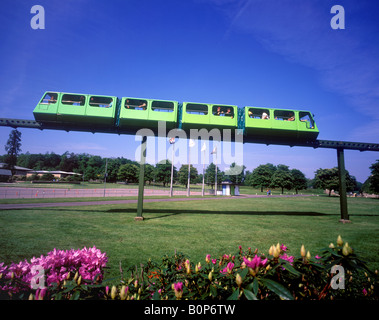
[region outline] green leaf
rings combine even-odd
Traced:
[[[249,300],[258,300],[255,294],[252,292],[246,289],[245,288],[244,293],[245,297]]]
[[[272,291],[276,294],[282,299],[289,300],[293,300],[293,297],[289,290],[280,284],[270,279],[266,279],[265,278],[261,279],[262,284],[267,288]]]
[[[258,294],[258,282],[257,278],[254,278],[254,280],[252,284],[253,293],[256,295]]]
[[[247,268],[243,268],[245,269],[241,269],[243,270],[239,272],[240,275],[242,279],[242,282],[246,276],[248,272],[248,269]]]
[[[216,287],[215,287],[212,285],[210,285],[210,292],[213,297],[216,297],[217,295],[217,291]]]
[[[153,295],[152,300],[160,300],[160,296],[157,290],[156,290]]]
[[[284,262],[282,265],[286,270],[293,274],[297,276],[299,276],[302,274],[295,269],[293,267],[288,261],[280,259],[283,263]]]
[[[229,300],[238,300],[239,294],[239,288],[238,288],[226,299]]]
[[[80,291],[75,291],[74,293],[70,298],[70,300],[78,300],[80,296]]]

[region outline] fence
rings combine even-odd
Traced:
[[[99,197],[115,197],[138,196],[138,188],[109,188],[102,189],[100,188],[92,189],[48,188],[38,188],[0,187],[0,199],[21,199],[56,198],[66,198]],[[145,196],[163,195],[170,196],[170,188],[159,187],[161,188],[145,186],[144,193]],[[174,188],[174,195],[180,195],[187,196],[187,189],[179,187],[180,188]],[[195,188],[197,189],[191,189],[191,195],[201,195],[201,189]],[[205,190],[205,195],[213,194],[213,190],[207,187]]]

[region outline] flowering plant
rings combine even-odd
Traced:
[[[46,292],[61,285],[72,278],[77,284],[82,282],[88,284],[99,283],[103,280],[104,270],[108,259],[105,254],[95,247],[89,248],[85,248],[78,250],[62,250],[54,249],[45,256],[33,257],[30,262],[26,260],[7,266],[0,262],[0,295],[8,294],[9,296],[16,295],[22,296],[28,293],[35,292],[37,298],[43,297]]]
[[[96,248],[63,251],[55,249],[44,256],[8,266],[0,262],[0,299],[5,297],[27,299],[105,299],[134,300],[168,300],[172,299],[207,300],[275,300],[279,299],[292,300],[359,299],[379,300],[378,283],[378,271],[371,272],[350,245],[338,237],[336,247],[332,243],[318,255],[312,256],[302,244],[298,255],[292,255],[287,247],[279,244],[271,246],[267,254],[249,248],[244,251],[241,246],[235,254],[227,254],[217,257],[206,254],[204,262],[193,263],[188,256],[176,252],[171,256],[165,255],[160,262],[154,262],[150,259],[139,267],[130,267],[125,274],[121,271],[121,280],[109,287],[103,278],[107,257]],[[42,266],[46,281],[36,290],[30,289],[30,284],[36,276],[33,272],[34,266]],[[333,266],[338,266],[344,270],[344,288],[337,289],[333,288]]]

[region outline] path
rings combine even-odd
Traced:
[[[52,207],[60,207],[79,206],[102,205],[123,204],[127,204],[136,203],[139,201],[135,199],[136,200],[112,200],[96,201],[74,202],[50,203],[37,203],[15,204],[0,204],[0,210],[21,209],[35,208]],[[149,199],[144,199],[144,203],[157,202],[169,202],[182,201],[205,200],[222,200],[233,199],[256,198],[267,198],[267,195],[242,195],[238,196],[228,196],[206,197],[207,198],[200,197],[192,198],[194,197],[178,198]],[[298,194],[296,195],[273,195],[269,196],[270,198],[285,197],[294,197],[313,196],[311,195],[302,195]]]

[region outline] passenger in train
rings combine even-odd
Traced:
[[[222,116],[220,115],[224,113],[221,109],[221,107],[218,107],[215,115],[220,116]]]
[[[262,119],[269,119],[269,117],[267,113],[265,112],[263,112],[262,115]]]
[[[233,114],[230,108],[228,108],[226,114],[225,112],[225,116],[230,116],[232,120],[233,118]]]
[[[292,113],[290,113],[290,117],[286,120],[289,121],[294,121],[295,119],[294,114]]]

